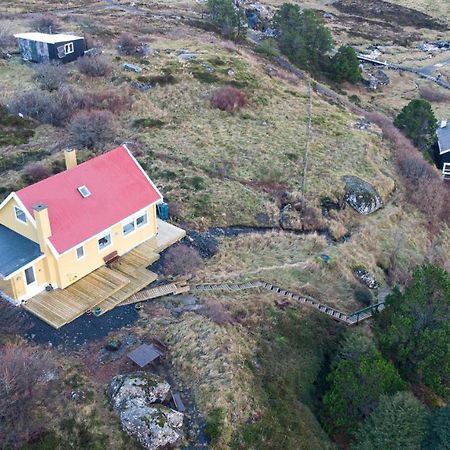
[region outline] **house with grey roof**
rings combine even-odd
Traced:
[[[450,123],[446,120],[442,120],[438,129],[437,130],[437,134],[439,153],[440,158],[442,162],[442,171],[444,179],[450,179]]]

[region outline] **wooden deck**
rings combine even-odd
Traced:
[[[57,329],[79,317],[87,311],[92,309],[109,297],[130,283],[130,280],[121,273],[106,267],[101,267],[85,277],[74,283],[65,289],[58,289],[48,292],[43,292],[33,297],[26,302],[23,307],[50,325]]]
[[[185,231],[164,221],[158,220],[158,234],[121,257],[108,268],[103,266],[66,288],[38,294],[30,299],[24,304],[24,308],[57,329],[74,320],[89,310],[99,310],[99,315],[103,314],[122,303],[157,279],[157,275],[146,268],[159,259],[159,253],[185,236]]]
[[[149,241],[148,240],[149,244],[154,245],[153,252],[160,253],[164,250],[178,241],[183,238],[186,234],[185,230],[179,228],[173,225],[158,219],[158,232],[157,236]]]
[[[150,251],[146,252],[147,248],[149,244],[145,243],[139,246],[128,253],[119,258],[119,260],[112,264],[112,269],[126,277],[130,282],[125,286],[96,306],[100,311],[98,315],[101,315],[109,311],[157,279],[157,275],[145,268],[160,258],[159,255]]]

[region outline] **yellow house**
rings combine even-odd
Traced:
[[[78,165],[75,151],[65,151],[65,157],[67,170],[9,195],[0,205],[0,290],[3,296],[17,303],[21,303],[45,291],[66,289],[92,272],[158,235],[160,223],[155,206],[162,201],[162,195],[127,148],[123,145],[118,148]],[[177,240],[185,233],[180,230]]]

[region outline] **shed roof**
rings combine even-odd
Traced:
[[[134,350],[128,354],[128,358],[130,359],[141,367],[144,367],[151,362],[155,360],[164,354],[159,350],[152,344],[142,344]]]
[[[50,240],[58,253],[63,253],[108,229],[114,225],[162,199],[161,194],[145,173],[141,167],[125,146],[121,146],[104,154],[91,159],[71,169],[67,170],[20,190],[16,193],[30,214],[34,217],[33,206],[39,204],[47,205],[52,234]],[[89,195],[83,195],[83,186],[88,189]]]
[[[83,37],[67,34],[51,34],[36,32],[28,32],[26,33],[19,33],[14,35],[16,38],[48,43],[53,44],[57,43],[77,40],[84,39]]]
[[[442,154],[450,151],[450,121],[444,121],[441,125],[437,130],[438,145],[439,145],[440,154]],[[445,126],[441,126],[444,125],[445,123]]]
[[[25,237],[2,225],[0,225],[0,276],[4,278],[33,261],[42,255],[38,244]]]

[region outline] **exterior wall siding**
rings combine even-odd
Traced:
[[[14,206],[18,207],[21,209],[14,198],[11,198],[9,202],[0,210],[0,224],[33,241],[38,242],[37,234],[36,230],[29,220],[28,220],[26,224],[21,222],[17,220],[15,215]]]
[[[147,240],[156,234],[157,229],[156,210],[156,205],[152,205],[146,209],[148,220],[146,225],[125,236],[122,231],[124,221],[112,227],[109,231],[111,235],[111,245],[101,250],[98,247],[98,240],[102,235],[108,233],[101,233],[82,244],[84,249],[84,255],[81,259],[77,259],[76,247],[63,254],[57,259],[50,253],[47,255],[48,263],[57,268],[57,279],[50,282],[57,285],[60,288],[64,288],[77,281],[103,265],[104,265],[104,258],[111,253],[117,251],[118,255],[123,255],[141,243]]]

